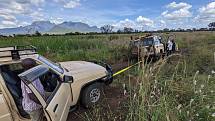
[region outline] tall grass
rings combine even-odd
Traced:
[[[215,87],[215,75],[208,74],[207,76],[199,74],[199,70],[192,76],[187,76],[187,72],[186,61],[183,59],[176,62],[172,62],[169,57],[169,59],[159,61],[151,67],[147,65],[143,65],[143,68],[139,70],[139,86],[135,90],[130,93],[130,97],[128,103],[129,110],[126,119],[128,121],[211,121],[215,120],[215,115],[214,117],[215,109],[215,95],[214,91]],[[171,66],[173,68],[166,68]]]
[[[105,36],[96,36],[89,35],[91,36],[51,36],[31,37],[16,37],[0,38],[0,46],[24,45],[33,45],[37,47],[40,54],[44,55],[49,58],[56,61],[79,60],[101,60],[106,61],[115,60],[115,58],[122,58],[121,51],[125,48],[124,45],[110,45],[109,42],[109,37]]]

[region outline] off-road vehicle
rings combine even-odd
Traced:
[[[159,36],[153,35],[149,35],[151,36],[147,36],[141,37],[131,41],[130,43],[130,47],[131,57],[134,58],[151,57],[159,57],[163,55],[165,51],[165,48],[163,43],[162,42],[162,38]]]
[[[38,54],[35,47],[31,46],[15,46],[13,47],[6,47],[0,48],[0,121],[30,121],[29,116],[23,109],[22,104],[22,98],[21,81],[23,81],[29,88],[38,99],[43,107],[44,114],[44,118],[48,121],[66,121],[69,112],[72,107],[80,103],[83,107],[89,107],[97,103],[101,99],[103,86],[112,83],[112,70],[110,66],[104,63],[100,62],[96,62],[74,61],[55,63]],[[30,58],[35,60],[38,65],[26,71],[24,71],[21,61],[26,58]],[[45,98],[39,93],[32,83],[34,80],[39,78],[48,96]]]

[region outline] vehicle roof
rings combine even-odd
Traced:
[[[5,65],[9,64],[18,63],[22,60],[26,58],[32,58],[37,59],[39,55],[40,54],[33,54],[35,55],[30,55],[20,56],[20,59],[17,59],[15,60],[9,57],[7,58],[1,58],[0,61],[0,65]]]
[[[151,35],[149,36],[142,36],[139,38],[133,41],[144,41],[146,39],[158,37],[160,36],[155,35]]]
[[[36,47],[35,47],[31,45],[27,45],[25,46],[14,46],[0,47],[0,65],[10,63],[14,63],[18,62],[24,58],[34,58],[38,56]]]

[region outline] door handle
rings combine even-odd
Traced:
[[[53,112],[56,112],[57,107],[58,109],[58,104],[56,104],[53,110]]]

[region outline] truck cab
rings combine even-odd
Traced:
[[[132,57],[138,58],[147,57],[158,57],[160,56],[164,53],[165,49],[164,48],[164,44],[162,42],[162,38],[160,36],[152,35],[154,36],[149,36],[141,37],[135,40],[132,40],[130,44],[131,52]]]
[[[78,104],[82,106],[87,108],[92,106],[100,101],[102,97],[103,86],[108,85],[112,82],[112,71],[111,67],[107,64],[100,62],[73,61],[55,63],[40,55],[36,52],[36,48],[32,46],[23,46],[21,47],[15,46],[13,47],[8,47],[0,48],[0,106],[2,107],[0,110],[0,120],[9,121],[29,121],[31,120],[28,114],[24,110],[22,106],[22,95],[21,82],[23,82],[33,93],[40,102],[41,107],[42,106],[44,117],[47,121],[66,121],[70,109]],[[21,62],[26,58],[30,58],[36,61],[37,65],[27,71],[23,69]],[[39,91],[31,84],[37,79],[39,79],[43,86],[45,91],[45,96],[39,93]]]

